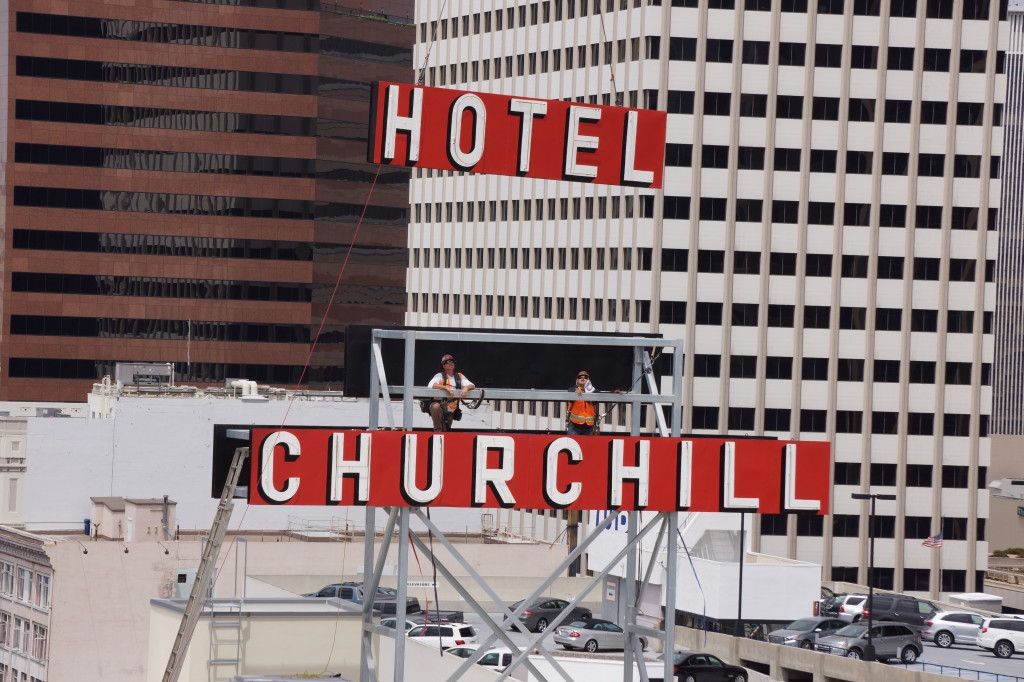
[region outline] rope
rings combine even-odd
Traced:
[[[608,57],[609,61],[608,65],[609,69],[611,87],[614,95],[615,103],[618,106],[622,106],[623,102],[622,97],[618,92],[616,85],[613,65],[614,61],[612,58],[614,54],[609,54]],[[604,11],[599,11],[600,23],[602,37],[604,44],[610,44],[607,37],[604,20]],[[614,45],[612,45],[612,50],[614,50]]]
[[[431,54],[431,50],[436,40],[437,29],[444,14],[447,3],[447,0],[444,0],[440,9],[437,20],[435,20],[431,36],[424,59],[422,66],[420,68],[419,73],[416,83],[421,86],[425,85],[425,70]]]

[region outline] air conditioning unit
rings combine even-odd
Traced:
[[[191,594],[194,584],[197,578],[198,568],[185,568],[175,572],[174,598],[179,599],[188,599]],[[207,599],[212,598],[213,594],[213,587],[216,581],[216,569],[206,596]]]

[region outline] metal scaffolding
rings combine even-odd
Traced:
[[[641,405],[652,404],[660,436],[681,436],[683,341],[643,337],[509,334],[377,329],[371,333],[369,429],[378,429],[382,410],[386,428],[412,430],[415,399],[437,397],[437,390],[414,386],[416,341],[549,344],[625,347],[633,348],[633,385],[642,387],[635,393],[601,395],[601,401],[633,404],[629,436],[640,436]],[[421,508],[399,507],[381,508],[387,515],[380,552],[375,549],[376,508],[367,507],[364,546],[364,571],[367,595],[375,593],[386,564],[392,539],[397,536],[397,623],[405,622],[408,585],[408,552],[410,542],[428,558],[477,615],[492,625],[492,633],[479,647],[472,657],[465,659],[450,679],[459,679],[498,639],[515,652],[512,664],[497,678],[504,681],[518,665],[525,665],[539,680],[548,680],[527,657],[554,628],[559,619],[535,636],[517,618],[535,597],[541,596],[590,546],[608,526],[602,524],[580,542],[519,607],[511,610]],[[640,637],[664,641],[664,680],[672,680],[675,624],[678,512],[660,512],[641,528],[639,511],[629,511],[626,544],[567,606],[563,614],[567,614],[600,583],[620,561],[625,560],[626,644],[624,651],[624,682],[633,682],[633,663],[643,661]],[[361,682],[378,682],[372,647],[372,634],[395,638],[394,682],[405,682],[405,631],[372,623],[372,598],[363,603]],[[666,549],[664,596],[665,622],[663,631],[636,624],[640,597],[651,580],[656,556],[664,542]],[[409,532],[410,519],[414,516],[420,520],[494,604],[490,611],[499,613],[496,619],[422,540]],[[646,347],[672,348],[672,394],[659,395]],[[401,384],[389,384],[385,375],[381,340],[404,339],[404,370]],[[486,398],[529,401],[567,401],[567,391],[486,388]],[[642,579],[638,574],[638,548],[643,539],[657,529],[653,556]],[[550,652],[538,649],[564,682],[574,682]],[[511,626],[532,638],[524,649],[517,647],[507,632]],[[401,427],[393,412],[393,396],[402,398]],[[637,665],[641,682],[648,682],[646,665]],[[668,419],[661,408],[667,405]]]

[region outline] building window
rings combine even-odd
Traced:
[[[789,409],[773,408],[765,408],[764,413],[764,431],[779,431],[786,432],[790,430],[790,417],[791,413]]]
[[[834,466],[834,485],[860,485],[860,480],[861,464],[858,462],[836,462]]]
[[[833,514],[833,537],[858,537],[860,533],[860,517],[856,515]]]
[[[695,406],[692,408],[693,422],[693,429],[701,429],[718,430],[718,419],[719,407],[714,407]]]
[[[50,605],[50,589],[51,577],[43,574],[37,574],[36,579],[36,584],[35,605],[46,610]]]
[[[751,407],[728,407],[728,430],[750,431],[754,429],[755,415],[755,409]]]
[[[813,514],[798,514],[796,517],[796,535],[810,537],[822,537],[824,533],[824,516]]]
[[[17,599],[27,603],[31,601],[32,583],[32,571],[26,568],[18,567]]]
[[[930,488],[932,485],[932,465],[920,465],[908,464],[906,471],[906,485],[909,487],[919,487]],[[926,533],[922,538],[927,537]]]
[[[774,536],[787,536],[788,515],[780,514],[762,514],[760,517],[760,527],[761,535]]]
[[[48,646],[48,628],[38,624],[34,624],[33,629],[34,629],[32,641],[31,654],[32,658],[39,660],[45,660],[47,656]]]
[[[930,590],[930,582],[931,570],[924,568],[904,568],[903,571],[904,582],[903,589],[907,591],[917,591],[926,592]],[[922,537],[929,537],[927,535]]]
[[[793,357],[769,356],[766,358],[765,371],[767,379],[781,379],[788,380],[792,379],[792,373]]]

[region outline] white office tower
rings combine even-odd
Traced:
[[[754,549],[824,564],[825,578],[868,582],[868,502],[850,499],[855,491],[897,495],[877,504],[874,586],[917,593],[981,591],[987,552],[985,532],[993,344],[1004,52],[1010,35],[1004,7],[979,0],[559,0],[541,1],[425,0],[417,3],[416,62],[429,86],[668,110],[665,189],[659,191],[416,170],[411,184],[409,325],[659,333],[685,341],[684,432],[758,435],[832,442],[835,462],[832,516],[762,516],[755,526]],[[922,540],[942,532],[941,548],[923,547]]]
[[[997,435],[1024,436],[1024,129],[1021,122],[1024,109],[1024,7],[1018,5],[1009,7],[1009,44],[1006,60],[1006,104],[1003,155],[1006,162],[1002,170],[1001,208],[997,227],[999,231],[999,259],[997,267],[997,300],[995,340],[993,413],[991,432]]]

